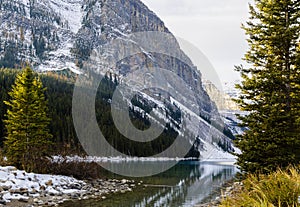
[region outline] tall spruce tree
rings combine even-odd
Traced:
[[[243,28],[248,36],[249,51],[245,54],[245,59],[250,66],[247,69],[242,66],[236,68],[241,73],[242,79],[242,83],[236,87],[241,90],[241,95],[237,101],[240,105],[242,109],[249,112],[247,116],[241,117],[242,125],[250,129],[245,133],[237,138],[237,145],[241,150],[243,154],[238,155],[238,164],[244,172],[259,172],[267,173],[274,170],[278,167],[285,167],[290,164],[299,164],[300,160],[300,127],[299,123],[300,111],[300,46],[299,42],[300,28],[300,0],[254,0],[254,6],[250,4],[250,19]]]
[[[45,154],[49,148],[52,136],[49,132],[48,127],[50,120],[47,116],[48,109],[44,94],[44,89],[40,80],[36,74],[28,67],[26,67],[21,74],[16,77],[15,84],[9,93],[11,100],[4,103],[8,105],[7,116],[5,123],[7,131],[7,136],[5,141],[6,155],[9,161],[10,162],[20,168],[30,171],[35,169],[38,162]]]

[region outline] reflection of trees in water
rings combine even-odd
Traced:
[[[195,165],[179,164],[166,172],[158,176],[173,182],[173,187],[169,187],[157,189],[157,192],[150,196],[146,196],[143,201],[134,205],[135,207],[148,206],[173,206],[175,207],[186,204],[186,206],[199,203],[206,198],[212,193],[218,189],[224,182],[230,179],[235,175],[236,171],[235,166],[204,165]]]
[[[157,175],[151,176],[152,177],[143,178],[144,183],[149,183],[159,185],[167,185],[174,186],[178,184],[181,180],[188,179],[196,179],[196,178],[201,176],[201,172],[199,168],[199,165],[191,164],[187,164],[187,162],[180,162],[178,164],[166,171]]]
[[[147,187],[140,186],[136,188],[131,192],[114,196],[110,199],[103,200],[98,202],[92,201],[82,201],[62,206],[69,207],[89,206],[98,207],[169,207],[192,206],[202,201],[212,193],[218,190],[219,187],[226,181],[232,178],[236,172],[236,168],[233,166],[207,164],[201,164],[198,162],[182,162],[167,171],[158,175],[141,179],[146,184],[152,184]]]

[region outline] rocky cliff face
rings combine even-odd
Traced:
[[[168,32],[162,21],[151,12],[140,1],[116,0],[86,0],[82,1],[76,0],[48,0],[44,1],[30,0],[18,0],[14,1],[6,0],[0,0],[0,6],[1,14],[0,18],[1,22],[0,30],[1,34],[1,45],[0,49],[1,61],[1,66],[12,66],[27,61],[41,69],[51,67],[56,68],[65,66],[68,67],[75,67],[72,63],[76,62],[78,67],[83,60],[88,58],[92,50],[114,38],[119,37],[132,32],[151,31],[159,31]]]
[[[237,81],[230,83],[229,82],[225,83],[224,87],[224,91],[220,91],[213,83],[207,80],[204,80],[203,83],[204,88],[207,92],[213,102],[215,102],[219,111],[221,116],[226,124],[234,135],[239,135],[243,134],[246,129],[245,127],[240,127],[239,125],[240,121],[237,116],[237,114],[244,116],[248,114],[247,112],[241,111],[241,110],[237,103],[233,101],[233,99],[238,97],[239,95],[239,91],[235,88],[235,84],[236,84],[240,83]]]
[[[220,91],[213,83],[207,80],[202,82],[204,83],[203,84],[204,88],[210,97],[213,102],[215,102],[216,106],[217,106],[218,110],[222,111],[225,110],[238,111],[240,110],[237,104],[232,100],[233,98],[225,92]]]
[[[139,0],[16,0],[0,0],[1,21],[0,30],[0,67],[14,67],[29,62],[36,70],[59,70],[67,68],[76,72],[86,69],[85,65],[97,51],[100,61],[96,63],[105,65],[109,67],[109,71],[120,79],[125,79],[133,72],[143,68],[155,67],[166,69],[177,75],[184,81],[180,84],[170,79],[164,79],[167,85],[177,91],[180,100],[158,90],[140,91],[143,97],[163,105],[174,104],[182,110],[188,119],[190,137],[199,136],[203,142],[210,146],[228,146],[223,150],[232,151],[231,141],[225,133],[227,129],[223,127],[222,120],[218,113],[216,105],[212,102],[202,86],[201,73],[195,68],[190,60],[181,50],[176,40],[160,19]],[[169,33],[167,40],[153,42],[152,46],[158,49],[162,47],[168,51],[172,51],[176,57],[150,51],[146,51],[132,38],[131,33],[147,32],[149,31]],[[112,40],[119,40],[124,44],[132,43],[139,48],[139,53],[118,61],[117,57],[122,56],[124,52],[121,46],[114,48],[110,51],[103,49],[110,45]],[[195,101],[191,103],[189,95],[180,90],[181,86],[188,88],[195,94]],[[107,68],[97,66],[96,71],[106,73]],[[135,76],[136,81],[141,83],[140,77]],[[162,94],[163,98],[158,98],[156,94]],[[108,65],[116,59],[116,64]],[[210,148],[203,145],[202,150]],[[163,114],[165,109],[161,109]],[[193,143],[193,138],[189,141]]]

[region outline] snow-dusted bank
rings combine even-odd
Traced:
[[[106,157],[88,156],[84,156],[84,157],[76,155],[68,156],[52,156],[52,162],[56,163],[69,162],[82,162],[89,163],[96,162],[94,163],[105,162],[117,163],[126,162],[156,162],[175,161],[179,162],[180,161],[185,161],[198,159],[200,161],[208,161],[217,162],[221,161],[230,162],[235,162],[237,157],[227,152],[220,152],[219,148],[218,147],[215,149],[211,147],[209,149],[207,153],[205,153],[206,158],[183,158],[175,157],[177,158],[161,157]],[[234,148],[237,153],[240,153],[239,149],[235,148]]]
[[[52,162],[56,163],[67,162],[83,162],[87,163],[98,162],[110,162],[114,163],[127,162],[144,161],[146,162],[173,161],[178,161],[191,160],[196,158],[178,158],[158,157],[104,157],[90,156],[86,156],[82,157],[77,155],[72,155],[74,156],[53,156],[52,158]]]
[[[80,199],[100,198],[105,199],[107,194],[120,192],[121,193],[131,191],[134,186],[134,181],[113,179],[109,180],[95,180],[87,182],[87,181],[78,180],[74,178],[66,176],[42,174],[28,173],[24,171],[18,170],[14,167],[8,166],[6,167],[0,167],[0,206],[4,205],[13,206],[41,206],[45,205],[50,206],[55,206],[68,200],[75,199]]]

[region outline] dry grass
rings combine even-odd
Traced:
[[[243,187],[241,191],[233,193],[232,197],[228,197],[223,200],[220,206],[223,207],[295,207],[300,206],[298,199],[300,195],[300,168],[291,167],[284,171],[280,170],[268,175],[249,175],[243,182]]]

